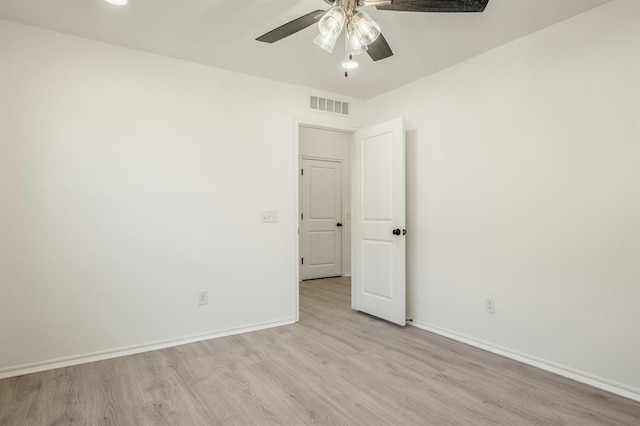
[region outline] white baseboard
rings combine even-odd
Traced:
[[[640,401],[640,390],[623,384],[618,383],[584,372],[549,361],[525,354],[487,342],[414,320],[407,324],[484,350],[518,361],[591,386],[636,401]]]
[[[143,344],[72,356],[26,364],[3,368],[0,369],[0,379],[34,373],[81,364],[105,360],[130,355],[198,342],[211,339],[271,328],[295,323],[295,319],[280,320],[227,329],[219,331],[204,333],[180,337],[180,338],[151,342]]]

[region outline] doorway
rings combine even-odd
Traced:
[[[350,160],[352,131],[338,130],[301,125],[298,130],[299,200],[299,279],[304,280],[351,275],[351,191]]]
[[[298,230],[295,241],[296,261],[295,265],[294,302],[297,322],[299,320],[300,282],[301,277],[317,278],[342,271],[341,276],[351,276],[351,262],[354,268],[353,281],[350,280],[352,309],[367,313],[402,326],[406,325],[406,290],[405,267],[406,252],[405,199],[405,142],[404,121],[402,117],[361,129],[334,129],[295,122],[294,175],[296,182],[295,200],[298,207]],[[305,247],[300,246],[301,221],[305,219],[303,202],[310,196],[300,194],[303,186],[311,187],[313,180],[302,182],[304,164],[308,168],[316,168],[321,196],[328,205],[318,201],[317,217],[326,220],[325,229],[318,228],[318,237],[315,243],[307,242]],[[307,257],[315,257],[310,251],[323,246],[330,251],[316,257],[318,265],[328,269],[314,276],[301,269],[305,259],[300,255],[303,251]],[[337,239],[342,239],[341,258],[348,261],[337,267]],[[337,208],[339,187],[343,187],[340,196],[341,208]],[[350,191],[353,177],[353,195]],[[340,167],[329,165],[338,162]],[[306,201],[310,206],[315,201]],[[333,139],[329,136],[342,136]]]

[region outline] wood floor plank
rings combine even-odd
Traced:
[[[470,346],[411,327],[400,327],[350,309],[350,281],[347,277],[302,282],[300,288],[300,322],[296,324],[104,361],[0,380],[0,425],[274,425],[324,424],[329,425],[403,425],[407,424],[450,425],[640,425],[640,404]]]

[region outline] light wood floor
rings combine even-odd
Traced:
[[[301,320],[298,324],[115,359],[13,378],[0,381],[0,425],[108,425],[315,424],[392,425],[572,424],[640,425],[640,404],[468,346],[410,327],[402,328],[350,310],[349,280],[338,278],[301,283]]]

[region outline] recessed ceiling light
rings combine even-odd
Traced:
[[[126,5],[128,2],[128,0],[104,0],[107,2],[114,5],[121,6]]]
[[[343,68],[348,70],[357,68],[359,65],[359,63],[353,60],[349,60],[349,61],[344,62],[341,64]]]

